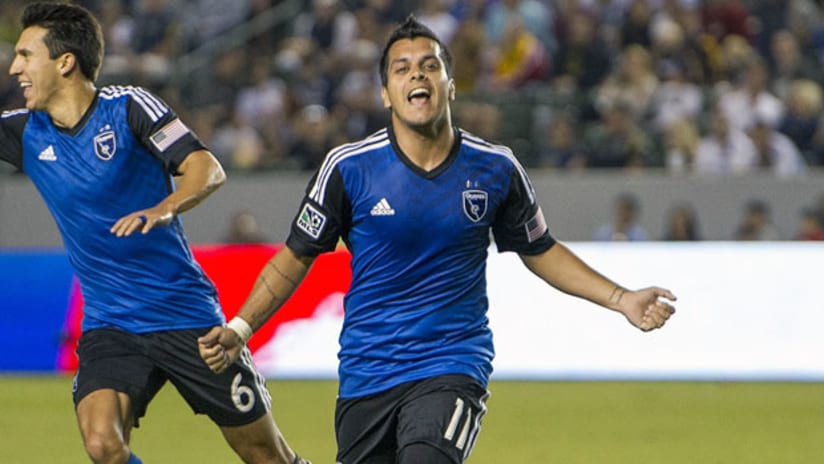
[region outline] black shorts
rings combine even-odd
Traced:
[[[73,397],[75,406],[88,394],[101,389],[111,389],[128,394],[131,401],[135,427],[143,416],[149,403],[167,380],[173,384],[195,413],[206,414],[219,426],[235,426],[248,424],[269,413],[271,408],[271,399],[263,377],[254,366],[249,349],[245,348],[236,362],[220,375],[212,372],[199,355],[197,338],[208,332],[210,328],[134,334],[114,329],[90,330],[81,336],[77,350],[79,365],[73,384]]]
[[[458,375],[446,375],[403,384],[381,393],[360,398],[348,399],[338,399],[336,406],[335,425],[338,450],[337,462],[341,464],[356,464],[363,463],[376,464],[396,462],[398,453],[406,446],[417,443],[426,443],[439,449],[456,463],[462,463],[469,456],[480,429],[481,420],[486,412],[486,401],[490,394],[478,382],[468,376]]]

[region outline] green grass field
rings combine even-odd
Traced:
[[[658,463],[667,464],[783,464],[824,462],[824,385],[813,383],[773,383],[561,382],[494,382],[490,387],[492,394],[479,441],[469,462],[473,464],[507,463],[620,464]],[[70,378],[53,377],[0,377],[0,463],[73,464],[87,462],[75,424],[70,396]],[[148,464],[237,463],[216,428],[203,416],[194,416],[172,387],[166,386],[156,398],[132,440],[133,449]],[[334,439],[332,423],[336,384],[328,381],[271,381],[276,420],[295,449],[318,464],[334,463]]]

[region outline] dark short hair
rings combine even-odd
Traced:
[[[53,3],[40,2],[27,5],[23,12],[21,22],[24,29],[34,26],[38,26],[48,30],[43,40],[49,51],[50,58],[54,59],[67,52],[74,54],[81,72],[86,78],[92,81],[96,80],[103,59],[104,41],[101,26],[91,12],[80,6],[64,3]]]
[[[418,21],[413,15],[409,15],[406,20],[391,33],[383,50],[380,62],[380,76],[383,87],[386,86],[388,81],[388,53],[390,48],[396,41],[404,39],[413,39],[419,37],[429,38],[438,44],[441,51],[440,56],[445,65],[448,76],[452,76],[453,63],[451,54],[447,48],[434,33],[433,31]]]

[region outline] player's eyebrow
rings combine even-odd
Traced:
[[[390,65],[394,65],[400,63],[407,63],[413,61],[407,56],[403,56],[398,58],[393,59],[390,63]],[[431,59],[437,59],[439,55],[432,53],[423,56],[418,59],[419,63],[425,62]]]

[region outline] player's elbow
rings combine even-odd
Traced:
[[[226,181],[227,176],[225,171],[220,163],[212,153],[206,150],[199,150],[191,153],[186,157],[177,169],[178,174],[187,182],[202,192],[209,194],[223,185]]]
[[[226,173],[222,166],[218,163],[216,163],[212,171],[211,179],[210,183],[212,187],[212,191],[217,189],[224,185],[226,181],[227,177]]]
[[[227,174],[218,160],[209,152],[202,152],[202,155],[199,157],[205,168],[207,173],[206,191],[210,193],[216,190],[226,183]]]

